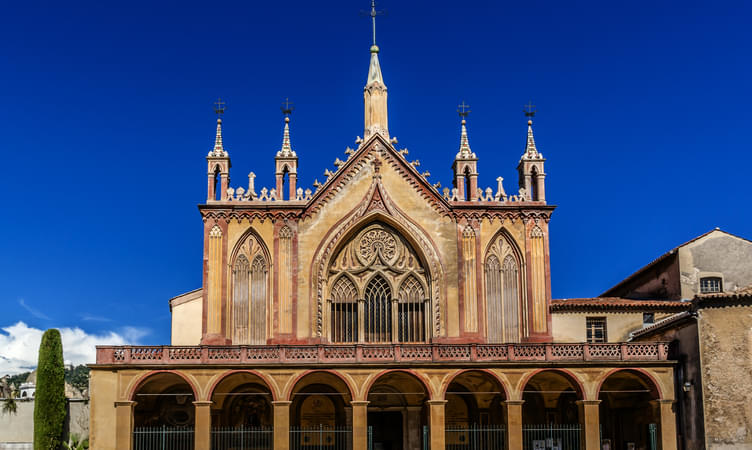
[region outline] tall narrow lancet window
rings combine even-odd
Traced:
[[[392,300],[391,290],[387,281],[381,275],[376,275],[367,285],[365,291],[364,326],[365,342],[388,342],[392,340],[391,330],[392,320],[391,306]]]
[[[431,297],[430,280],[421,259],[409,242],[394,229],[385,224],[374,223],[357,232],[349,239],[342,243],[328,264],[327,296],[328,306],[322,310],[330,317],[323,317],[322,322],[329,328],[328,335],[332,342],[425,342],[430,333],[429,318]]]
[[[268,272],[265,258],[261,254],[257,254],[255,257],[251,266],[250,279],[250,288],[251,292],[250,299],[250,320],[251,326],[249,334],[250,338],[249,344],[261,345],[266,343],[266,312],[267,298]]]
[[[232,264],[232,288],[228,308],[230,317],[228,335],[232,337],[232,343],[238,345],[266,345],[268,316],[269,269],[266,248],[254,235],[250,234],[242,240],[233,253],[234,257]]]
[[[521,286],[522,280],[520,268],[521,266],[519,253],[514,245],[503,235],[499,235],[489,248],[485,261],[485,278],[487,325],[487,338],[489,343],[519,342],[523,334],[523,330],[526,319],[523,290]]]
[[[515,342],[519,341],[520,334],[519,325],[519,311],[520,307],[518,282],[519,276],[517,263],[514,257],[509,253],[504,259],[501,272],[502,273],[503,293],[502,291],[503,316],[507,318],[504,328],[504,342]]]
[[[419,342],[425,340],[425,303],[426,297],[424,288],[414,275],[409,275],[402,283],[399,290],[398,315],[398,340],[401,342]]]
[[[249,300],[249,287],[250,264],[246,256],[241,254],[236,260],[233,270],[233,299],[232,303],[233,331],[233,342],[237,344],[248,344],[250,341],[249,328],[250,315]]]
[[[546,302],[545,251],[544,233],[538,225],[535,225],[531,231],[530,236],[532,279],[532,329],[536,332],[545,332],[547,327]]]
[[[331,289],[331,334],[333,342],[356,342],[358,330],[358,315],[357,290],[353,282],[345,275],[341,275],[335,282]]]

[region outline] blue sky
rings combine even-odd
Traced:
[[[225,144],[233,160],[233,185],[244,184],[248,171],[257,173],[257,186],[273,185],[273,157],[281,142],[282,117],[278,107],[285,96],[293,100],[292,144],[300,158],[299,183],[309,187],[362,131],[362,91],[367,72],[370,24],[358,11],[368,9],[368,0],[318,2],[11,2],[0,16],[0,145],[4,158],[0,185],[6,201],[0,222],[0,273],[4,284],[0,328],[22,321],[32,328],[69,327],[102,337],[111,333],[154,344],[169,343],[169,297],[201,286],[201,220],[195,205],[206,198],[206,154],[212,144],[215,119],[211,104],[219,96],[226,100]],[[748,173],[752,140],[750,131],[752,8],[745,2],[462,1],[382,1],[379,6],[389,12],[377,23],[381,65],[389,93],[390,130],[431,175],[431,179],[450,185],[452,160],[460,142],[456,105],[463,99],[473,107],[468,122],[471,148],[479,157],[480,185],[495,186],[495,178],[503,175],[508,193],[516,183],[516,165],[524,147],[526,128],[522,107],[530,99],[539,107],[534,126],[538,148],[547,158],[547,199],[558,206],[551,223],[552,282],[554,298],[595,296],[669,248],[715,227],[751,238]]]

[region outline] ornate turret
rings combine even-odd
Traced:
[[[380,133],[384,138],[389,139],[387,109],[387,89],[384,83],[378,57],[379,48],[376,44],[375,21],[375,17],[379,14],[375,9],[375,2],[372,0],[370,15],[372,19],[373,29],[373,43],[370,49],[371,55],[367,82],[364,88],[365,123],[364,138],[367,138],[375,133]]]
[[[231,166],[229,154],[223,147],[222,130],[222,121],[221,117],[225,110],[225,103],[219,98],[215,104],[215,112],[218,116],[214,148],[207,154],[208,174],[208,184],[207,201],[214,201],[219,200],[223,201],[227,199],[227,190],[229,186],[229,170]]]
[[[477,169],[477,158],[470,148],[469,143],[466,126],[466,119],[470,112],[469,107],[464,101],[458,106],[458,112],[461,118],[461,128],[460,147],[452,166],[454,174],[454,185],[457,190],[457,195],[460,200],[477,200],[477,193],[478,187],[477,178],[478,174]]]
[[[518,164],[519,182],[520,189],[525,189],[526,200],[545,202],[545,179],[544,164],[545,160],[540,152],[537,150],[533,134],[532,123],[532,118],[535,114],[534,105],[529,103],[526,107],[525,115],[528,117],[528,125],[527,140],[525,150]]]
[[[281,108],[285,117],[284,120],[285,123],[283,133],[282,147],[277,153],[275,157],[276,185],[276,191],[279,199],[284,199],[284,178],[286,173],[289,178],[289,195],[288,200],[294,200],[296,196],[297,169],[298,159],[296,153],[291,149],[289,127],[290,119],[290,115],[293,111],[292,104],[287,98]]]

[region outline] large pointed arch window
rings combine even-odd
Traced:
[[[487,320],[487,339],[489,343],[519,342],[522,336],[526,319],[523,298],[522,282],[519,257],[512,243],[503,235],[499,235],[489,248],[485,261],[485,285]]]
[[[231,318],[228,322],[231,328],[226,335],[232,337],[233,344],[240,345],[261,345],[266,343],[267,333],[267,314],[269,274],[269,268],[263,245],[252,235],[248,235],[237,248],[232,266],[232,295],[228,310]]]
[[[341,246],[329,264],[328,273],[328,306],[324,312],[330,316],[323,321],[329,325],[329,334],[331,342],[424,342],[428,337],[428,325],[427,314],[430,310],[430,284],[421,259],[407,240],[391,227],[380,223],[375,223],[364,228]]]

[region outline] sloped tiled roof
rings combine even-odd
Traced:
[[[750,242],[749,240],[717,228],[711,230],[685,242],[671,249],[653,260],[624,279],[601,294],[605,299],[613,291],[619,288],[658,263],[677,252],[679,248],[683,247],[707,236],[714,232],[719,231],[728,235]]]
[[[617,297],[597,297],[592,298],[556,299],[552,300],[550,308],[552,312],[596,311],[680,311],[689,309],[692,303],[672,300],[636,300]]]

